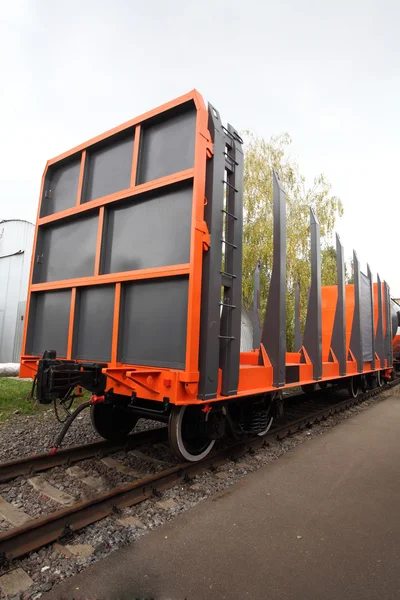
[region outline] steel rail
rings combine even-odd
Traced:
[[[182,481],[190,481],[193,476],[206,469],[215,468],[229,460],[235,460],[246,453],[251,452],[275,439],[281,439],[310,424],[355,405],[369,398],[380,394],[400,384],[400,379],[389,383],[387,386],[367,391],[356,398],[351,398],[329,405],[302,417],[276,427],[263,437],[255,437],[234,444],[214,453],[197,463],[186,462],[170,468],[158,473],[101,494],[89,500],[75,504],[38,519],[34,519],[21,526],[0,534],[0,566],[9,561],[73,533],[78,530],[126,507],[140,503],[155,494],[170,488]]]
[[[122,450],[128,450],[146,443],[154,443],[167,440],[167,427],[163,426],[137,432],[130,435],[124,440],[116,442],[112,441],[101,441],[87,444],[80,446],[74,446],[60,449],[55,454],[45,453],[37,454],[6,462],[0,463],[0,483],[8,481],[22,475],[31,475],[35,473],[47,470],[54,467],[66,464],[68,465],[86,459],[101,456]]]

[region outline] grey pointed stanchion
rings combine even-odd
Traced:
[[[363,352],[361,330],[361,295],[360,272],[359,261],[356,252],[353,250],[353,267],[354,289],[354,308],[353,319],[350,342],[350,349],[357,363],[357,371],[361,373],[363,370]]]
[[[312,209],[310,208],[311,248],[311,283],[309,295],[303,345],[313,364],[313,378],[319,381],[322,377],[322,325],[321,302],[321,264],[320,241],[320,225]]]
[[[346,375],[346,348],[345,297],[345,282],[344,259],[344,251],[338,234],[336,234],[336,256],[337,278],[337,283],[338,293],[332,337],[331,347],[339,363],[339,374],[342,376]]]
[[[260,347],[261,337],[261,326],[260,303],[260,262],[258,261],[255,268],[254,272],[253,281],[254,282],[253,291],[253,349],[257,349]]]
[[[286,364],[286,193],[277,172],[273,170],[273,204],[274,226],[274,252],[272,273],[265,316],[261,341],[267,353],[273,368],[273,385],[280,388],[285,384]],[[262,357],[260,353],[260,363],[262,363]]]

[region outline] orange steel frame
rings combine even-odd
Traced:
[[[32,280],[35,255],[34,251],[31,265],[23,343],[23,354],[21,361],[20,377],[34,377],[40,357],[25,354],[31,297],[34,292],[68,288],[72,290],[70,310],[67,356],[58,358],[71,359],[72,353],[77,287],[115,283],[115,291],[111,356],[111,361],[103,371],[107,378],[107,389],[112,387],[115,393],[129,396],[134,392],[141,398],[160,402],[167,396],[172,403],[180,405],[205,403],[197,398],[199,375],[198,366],[199,352],[202,267],[203,253],[209,246],[210,241],[207,226],[204,220],[206,161],[213,156],[213,147],[207,125],[208,113],[201,95],[194,89],[193,91],[121,125],[49,161],[46,166],[42,179],[34,242],[35,250],[39,226],[51,223],[98,208],[99,216],[94,272],[92,276],[74,279],[33,284]],[[193,179],[192,219],[189,263],[110,274],[100,274],[101,248],[105,206],[150,190],[155,190],[169,184]],[[186,355],[185,370],[150,367],[119,363],[117,358],[121,292],[121,283],[128,281],[185,275],[189,277]],[[189,101],[193,101],[197,111],[194,167],[156,180],[136,185],[142,122]],[[87,150],[93,145],[129,128],[134,128],[134,142],[130,188],[81,204]],[[45,178],[49,168],[63,159],[81,153],[81,164],[76,206],[48,216],[40,217]],[[228,398],[249,396],[275,390],[272,384],[273,378],[272,365],[262,344],[260,350],[241,353],[239,383],[237,395]],[[292,387],[313,382],[313,365],[303,348],[302,352],[286,353],[287,365],[299,365],[300,381],[285,386]],[[339,379],[339,364],[333,354],[333,362],[323,361],[322,380]],[[347,376],[358,375],[357,364],[349,351],[350,358],[347,362]],[[226,396],[221,396],[221,374],[220,370],[217,397],[206,402],[227,400]],[[376,355],[376,369],[387,368],[387,363],[381,365]],[[364,363],[364,372],[372,371],[371,363]],[[349,306],[347,317],[352,320],[352,310]],[[259,351],[263,357],[263,365],[259,365]],[[375,325],[377,321],[377,310],[375,310]]]

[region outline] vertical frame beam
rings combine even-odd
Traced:
[[[372,348],[372,357],[371,366],[372,370],[375,370],[375,345],[374,322],[374,302],[373,283],[373,279],[369,264],[367,264],[367,274],[369,282],[370,288],[370,306],[371,304],[372,334],[371,332],[372,338],[371,342]]]
[[[87,152],[88,151],[84,150],[82,151],[81,160],[80,171],[79,175],[78,186],[76,203],[76,207],[77,206],[81,205],[84,186],[85,174]]]
[[[320,225],[311,207],[310,210],[311,248],[311,284],[309,294],[303,345],[313,364],[313,378],[319,381],[322,377],[322,322],[321,299],[321,264],[320,241]]]
[[[346,357],[346,348],[345,297],[345,281],[344,258],[344,250],[338,234],[336,234],[336,253],[337,283],[338,293],[333,330],[332,336],[331,347],[339,363],[339,373],[341,376],[345,376],[347,371],[346,366],[347,362]]]
[[[257,349],[260,347],[261,339],[261,326],[260,303],[260,261],[257,261],[253,277],[253,316],[253,349]]]
[[[102,205],[99,210],[98,227],[97,234],[96,247],[95,258],[94,275],[97,276],[100,274],[101,266],[101,257],[102,243],[104,224],[104,219],[105,209]]]
[[[197,112],[196,120],[193,189],[190,244],[190,259],[188,293],[188,305],[186,339],[185,381],[198,384],[199,378],[199,345],[200,333],[202,272],[204,245],[206,238],[204,230],[205,186],[206,177],[207,159],[210,149],[210,134],[207,126],[208,114],[202,98],[195,90],[193,96]]]
[[[221,322],[220,366],[222,370],[221,394],[225,396],[236,395],[239,381],[240,357],[242,286],[242,249],[243,227],[243,177],[244,163],[242,145],[242,141],[238,133],[229,123],[225,133],[226,152],[229,168],[226,164],[226,211],[224,244],[225,242],[225,271],[232,275],[230,285],[224,287],[223,302]]]
[[[203,257],[200,343],[199,364],[200,376],[198,397],[204,400],[216,397],[218,385],[220,317],[221,307],[221,277],[222,249],[221,242],[223,227],[223,201],[224,197],[225,143],[221,119],[217,110],[209,103],[208,114],[208,126],[213,144],[213,157],[207,161],[206,184],[206,204],[204,210],[204,216],[210,235],[210,245]]]
[[[353,319],[350,342],[350,348],[357,362],[357,369],[360,374],[363,370],[363,351],[361,331],[361,292],[360,271],[360,267],[357,255],[355,251],[353,251],[353,268],[354,290],[354,308]]]
[[[71,291],[70,315],[69,320],[68,336],[67,349],[67,354],[66,358],[71,360],[72,356],[73,349],[74,327],[75,320],[76,302],[76,287],[73,287]]]
[[[273,169],[273,215],[274,219],[273,230],[273,242],[274,246],[273,257],[273,266],[264,323],[261,342],[267,353],[273,368],[273,385],[280,388],[285,384],[286,366],[286,193],[277,172]],[[260,353],[260,363],[262,358]]]
[[[132,160],[132,166],[130,183],[130,187],[133,188],[136,186],[139,158],[140,141],[141,133],[141,128],[140,124],[135,127],[134,138],[134,142]]]
[[[121,283],[116,283],[115,290],[114,302],[113,325],[112,333],[111,356],[111,363],[115,365],[118,359],[118,349],[119,327],[120,314],[121,298]]]
[[[385,355],[384,350],[384,345],[383,322],[383,314],[382,291],[382,286],[379,274],[377,275],[378,301],[378,317],[376,334],[375,341],[375,349],[380,361],[380,367],[382,368],[384,364],[384,359]]]
[[[297,281],[295,288],[295,302],[294,325],[294,351],[299,352],[302,346],[302,340],[300,322],[300,285]]]

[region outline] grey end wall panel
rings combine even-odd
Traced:
[[[47,216],[75,206],[76,205],[81,161],[81,155],[76,159],[67,163],[63,163],[58,167],[49,170],[46,179],[44,193],[42,200],[41,211],[40,217]],[[50,197],[45,197],[46,192],[50,193]]]
[[[372,344],[373,340],[373,327],[371,299],[371,293],[370,280],[364,273],[360,272],[360,296],[361,326],[363,362],[372,361],[373,359],[373,348]]]
[[[82,201],[86,202],[98,198],[129,188],[131,175],[133,150],[134,134],[133,130],[130,130],[129,135],[121,139],[115,140],[106,145],[88,152],[87,157],[87,173],[85,177],[84,197]]]
[[[87,360],[94,360],[110,362],[111,358],[111,349],[114,305],[115,285],[98,285],[93,287],[83,288],[78,289],[75,316],[73,354],[72,358]]]
[[[144,281],[125,284],[123,288],[119,335],[119,355],[118,360],[123,363],[165,367],[181,369],[185,369],[188,296],[188,277],[167,277],[162,279]]]
[[[98,221],[98,213],[57,225],[40,228],[36,254],[41,256],[41,263],[35,262],[34,283],[46,282],[90,276],[94,275],[94,268]]]
[[[56,350],[58,357],[65,358],[67,353],[68,335],[70,310],[71,296],[71,290],[64,290],[60,291],[49,291],[32,294],[26,352],[33,355],[42,355],[45,350]]]
[[[110,273],[188,263],[190,259],[190,245],[192,202],[192,186],[167,192],[160,192],[156,195],[148,196],[141,200],[134,198],[129,204],[108,208],[105,230],[105,240],[102,264],[104,273]]]
[[[196,122],[196,110],[192,103],[190,109],[168,118],[168,113],[163,115],[165,120],[158,120],[142,127],[137,184],[141,184],[150,181],[194,167],[194,157]]]

